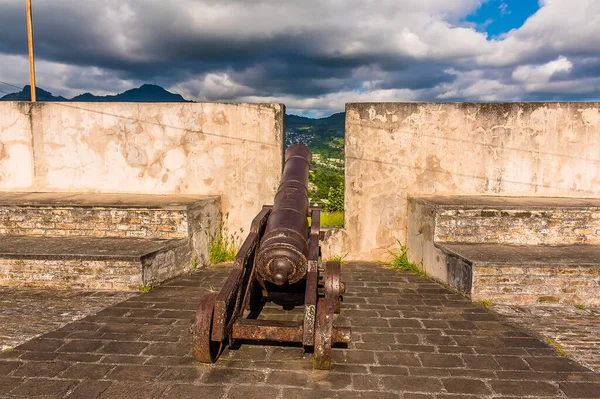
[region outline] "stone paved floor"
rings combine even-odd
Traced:
[[[491,308],[504,316],[513,323],[536,332],[542,337],[558,344],[558,349],[562,351],[579,362],[600,372],[600,308],[579,309],[574,306],[542,307],[527,307],[500,305],[495,305]]]
[[[281,398],[395,398],[414,399],[437,398],[506,398],[529,397],[562,398],[600,398],[600,375],[564,357],[557,356],[553,349],[523,330],[507,323],[505,319],[420,277],[387,269],[378,264],[344,264],[343,277],[348,290],[343,307],[344,321],[352,324],[354,340],[347,349],[334,349],[334,367],[329,372],[312,370],[311,356],[303,354],[301,348],[291,347],[242,345],[240,349],[227,351],[215,365],[196,364],[192,358],[188,325],[204,287],[219,287],[229,269],[223,266],[213,267],[176,280],[146,294],[137,296],[30,341],[10,352],[0,355],[0,397],[32,397],[36,396],[86,398]]]
[[[0,287],[0,352],[14,347],[44,333],[58,329],[68,323],[82,318],[128,298],[136,294],[129,292],[103,292],[68,290],[49,290],[22,288],[14,288]]]

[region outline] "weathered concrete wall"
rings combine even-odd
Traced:
[[[272,202],[281,173],[284,137],[283,128],[284,107],[279,104],[155,103],[38,103],[0,102],[0,191],[114,192],[131,193],[220,195],[224,214],[228,214],[227,227],[231,230],[247,229],[253,216],[264,204]]]
[[[600,197],[600,105],[596,103],[457,103],[435,104],[411,103],[347,104],[346,111],[346,168],[345,229],[329,236],[324,253],[348,254],[348,259],[383,259],[389,256],[388,249],[397,247],[395,239],[406,242],[407,215],[407,197],[429,194],[501,195],[579,197]]]

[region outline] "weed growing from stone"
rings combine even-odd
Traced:
[[[492,302],[490,300],[486,299],[478,301],[476,303],[481,306],[485,308],[488,308],[492,306]]]
[[[393,258],[391,265],[392,269],[398,270],[407,271],[418,275],[424,277],[428,277],[427,273],[420,266],[413,262],[408,259],[407,251],[407,247],[401,244],[399,240],[396,240],[400,247],[400,250],[395,250],[389,251]]]
[[[210,285],[206,290],[207,292],[212,293],[213,293],[217,292],[216,288],[214,286]]]
[[[198,269],[198,259],[196,255],[193,257],[192,264],[192,268],[191,268],[193,272],[197,271]]]
[[[211,241],[209,249],[209,260],[212,265],[229,261],[233,261],[239,249],[239,238],[236,233],[230,234],[227,229],[221,225],[221,227],[217,232],[216,236]]]
[[[338,262],[343,265],[345,257],[349,254],[345,254],[347,255],[334,255],[330,256],[327,260],[329,262]]]
[[[545,340],[549,345],[553,346],[556,354],[560,356],[567,356],[568,353],[565,351],[563,345],[551,338],[546,338]]]
[[[156,283],[152,282],[148,284],[144,284],[140,285],[140,291],[143,293],[147,293],[151,291],[155,286],[155,284]]]
[[[2,350],[0,350],[0,353],[6,353],[10,352],[14,350],[14,348],[9,346],[5,346],[7,347],[2,347]]]
[[[575,306],[576,308],[581,310],[585,309],[585,305],[583,304],[576,304]]]

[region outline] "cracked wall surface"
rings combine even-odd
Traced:
[[[490,195],[588,197],[600,197],[600,105],[596,103],[355,103],[346,105],[345,229],[328,234],[324,254],[347,255],[347,259],[384,260],[389,257],[389,249],[398,247],[396,239],[405,244],[407,223],[407,197],[429,195]]]
[[[280,104],[159,103],[41,103],[5,102],[0,105],[0,191],[114,192],[160,194],[220,195],[223,213],[229,216],[224,225],[231,231],[248,230],[251,220],[263,205],[272,202],[281,174],[284,137],[283,128],[284,106]]]

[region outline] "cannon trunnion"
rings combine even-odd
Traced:
[[[229,276],[219,293],[206,293],[201,298],[196,315],[190,330],[193,336],[194,354],[198,361],[208,363],[216,361],[224,346],[238,340],[300,343],[308,351],[314,351],[314,368],[319,369],[330,369],[331,352],[333,343],[349,343],[351,332],[349,327],[338,327],[334,325],[334,315],[340,313],[344,284],[340,282],[341,271],[340,262],[328,262],[324,265],[319,265],[320,208],[309,207],[308,192],[308,175],[312,154],[305,145],[293,145],[286,150],[285,163],[282,178],[273,206],[264,206],[252,222],[249,234],[240,248]],[[302,321],[257,319],[266,301],[282,305],[285,310],[298,306],[304,306],[304,317]],[[309,227],[308,216],[312,220]]]

